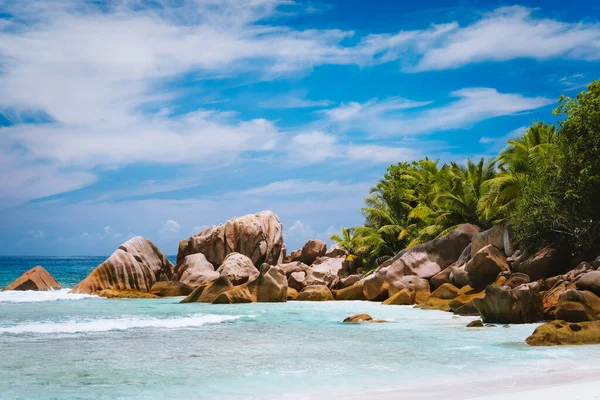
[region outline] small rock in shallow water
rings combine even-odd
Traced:
[[[57,290],[62,289],[60,285],[42,266],[37,266],[23,273],[19,278],[2,290],[17,290],[22,291],[33,290],[38,291]]]
[[[370,315],[366,314],[358,314],[347,318],[342,322],[347,323],[361,323],[365,322],[376,323],[388,322],[389,321],[381,320],[374,320]]]
[[[482,321],[480,320],[476,320],[471,322],[467,325],[468,328],[483,327],[484,325]]]

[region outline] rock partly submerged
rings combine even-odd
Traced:
[[[575,323],[558,320],[540,326],[526,339],[526,343],[532,346],[545,346],[568,345],[600,344],[600,321],[581,322]]]
[[[41,266],[37,266],[22,274],[22,275],[9,285],[3,288],[3,290],[28,291],[26,290],[41,291],[56,290],[61,289],[61,285],[52,277],[52,275]]]
[[[352,316],[348,317],[343,320],[343,323],[350,323],[354,324],[365,323],[380,323],[389,322],[385,320],[378,320],[374,319],[368,314],[357,314]]]
[[[121,245],[110,257],[97,267],[81,282],[72,289],[72,293],[90,294],[104,289],[123,290],[132,290],[142,292],[148,292],[156,282],[170,280],[173,274],[174,266],[167,258],[150,240],[138,236],[131,239]]]

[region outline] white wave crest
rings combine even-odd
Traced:
[[[243,316],[203,314],[197,314],[188,317],[164,319],[154,318],[127,318],[99,319],[87,321],[44,322],[19,324],[14,326],[6,327],[0,327],[0,334],[42,333],[40,334],[55,333],[76,333],[95,332],[118,331],[139,328],[154,328],[177,329],[199,327],[208,324],[214,324],[236,320]]]
[[[72,289],[59,289],[61,290],[37,291],[0,291],[0,303],[18,303],[41,302],[64,300],[78,300],[90,298],[98,298],[98,296],[86,294],[71,294],[68,292]]]

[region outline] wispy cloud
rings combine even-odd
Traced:
[[[294,136],[286,149],[288,153],[287,159],[290,164],[295,165],[317,164],[327,161],[335,161],[344,162],[361,161],[367,164],[388,164],[418,158],[421,154],[420,150],[407,146],[402,146],[392,143],[381,145],[366,143],[354,143],[337,135],[320,131],[315,131],[308,133],[301,133]],[[369,118],[364,118],[363,122],[368,123]],[[361,118],[357,115],[355,121]]]
[[[392,60],[401,60],[405,71],[410,72],[451,69],[478,62],[496,62],[524,58],[542,60],[561,58],[591,61],[600,59],[600,24],[579,22],[571,23],[545,18],[538,18],[534,10],[520,6],[499,8],[482,16],[479,20],[464,26],[454,22],[438,25],[422,30],[405,31],[395,34],[385,34],[371,35],[363,39],[361,45],[365,48],[379,50],[372,62],[388,62]]]
[[[534,110],[552,103],[550,99],[542,97],[528,97],[518,94],[501,93],[492,88],[465,88],[449,93],[454,100],[449,103],[436,106],[430,102],[420,102],[405,100],[401,101],[395,100],[372,100],[366,103],[350,103],[323,112],[329,122],[343,131],[355,131],[364,132],[374,136],[397,136],[421,134],[446,130],[468,128],[481,121],[486,119]],[[408,112],[403,111],[407,109],[415,109]]]
[[[329,160],[357,160],[382,163],[413,157],[415,152],[403,146],[356,142],[331,134],[353,130],[376,135],[408,135],[469,126],[484,119],[532,110],[547,104],[548,99],[500,93],[492,89],[465,89],[452,93],[458,99],[445,106],[434,107],[428,102],[394,98],[363,103],[347,102],[324,113],[331,129],[300,129],[294,134],[285,134],[274,121],[263,118],[244,119],[234,112],[204,110],[202,105],[181,114],[177,108],[178,93],[167,84],[191,72],[200,79],[218,76],[256,76],[264,80],[306,73],[320,65],[357,65],[362,67],[398,61],[406,71],[440,70],[483,61],[498,61],[524,57],[543,60],[558,57],[588,60],[599,59],[600,27],[593,23],[569,23],[537,17],[532,10],[521,7],[500,8],[465,26],[452,22],[419,29],[358,37],[353,31],[336,29],[300,29],[285,25],[288,14],[312,11],[287,0],[249,0],[159,1],[146,8],[138,1],[119,0],[101,4],[95,1],[56,0],[50,3],[39,0],[0,2],[0,111],[13,125],[1,128],[0,165],[2,169],[0,207],[81,188],[96,182],[98,170],[142,163],[202,165],[234,163],[247,153],[269,155],[273,152],[286,152],[287,158],[311,164]],[[288,98],[271,100],[270,108],[330,108],[330,101],[291,94]]]
[[[224,195],[227,197],[234,197],[252,195],[289,196],[311,194],[339,194],[351,192],[367,192],[370,184],[366,182],[360,183],[345,183],[338,181],[312,181],[300,179],[292,179],[288,180],[273,182],[266,185],[241,191],[233,192]]]
[[[333,102],[329,100],[311,100],[306,97],[306,91],[296,91],[291,93],[275,95],[265,100],[259,102],[258,106],[263,108],[278,109],[308,108],[320,108],[332,106]]]

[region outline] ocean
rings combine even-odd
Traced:
[[[42,265],[64,286],[63,290],[47,292],[0,292],[0,399],[304,399],[385,398],[386,393],[400,393],[393,398],[427,398],[428,391],[446,387],[459,388],[455,396],[477,381],[493,379],[510,384],[516,376],[548,376],[561,371],[585,371],[595,367],[600,357],[600,346],[534,348],[526,345],[523,340],[535,330],[536,324],[470,329],[464,327],[475,317],[456,317],[449,313],[421,310],[406,306],[387,306],[370,302],[294,302],[271,304],[214,305],[197,303],[179,304],[180,298],[150,299],[105,299],[94,296],[68,294],[68,290],[86,276],[105,257],[32,258],[4,257],[0,259],[0,288],[34,265]],[[378,319],[386,319],[390,323],[349,325],[341,322],[344,318],[357,313],[367,313]]]

